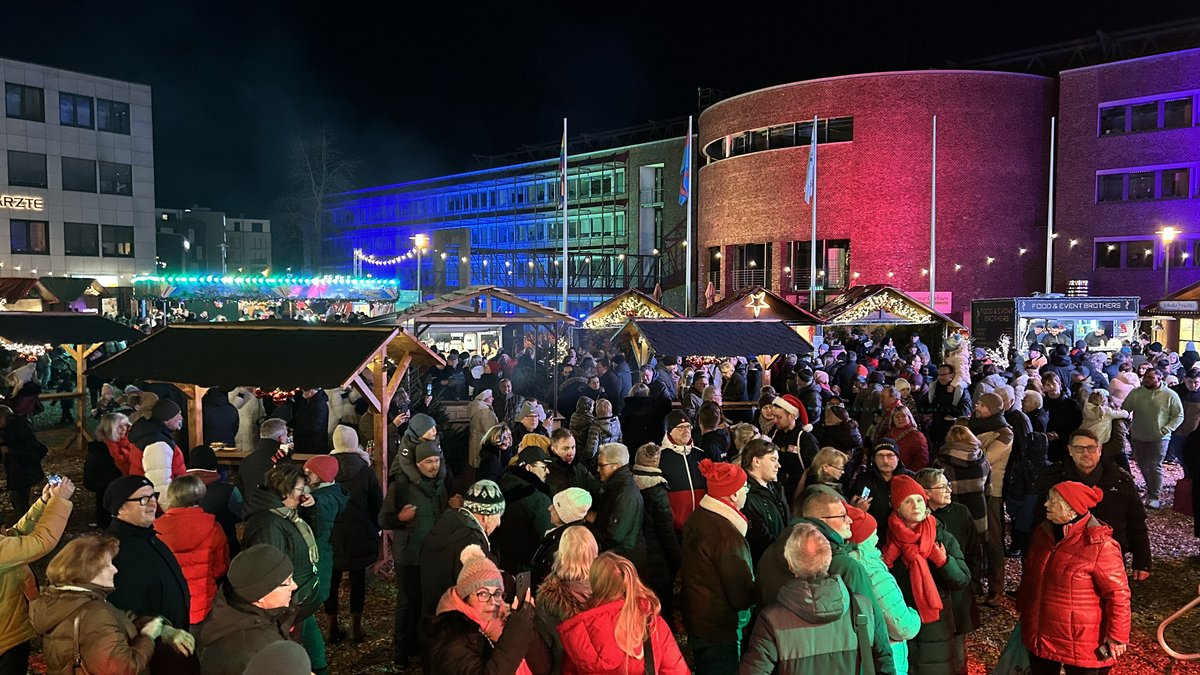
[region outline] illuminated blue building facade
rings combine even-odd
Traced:
[[[420,289],[424,297],[473,285],[490,284],[504,287],[532,300],[559,308],[562,297],[562,212],[559,202],[559,159],[555,158],[338,194],[328,200],[322,255],[322,273],[358,274],[398,279],[403,289]],[[678,205],[684,138],[680,137],[570,155],[568,163],[568,310],[576,317],[631,286],[649,292],[661,283],[666,304],[683,307],[686,207]],[[417,241],[428,241],[421,254],[416,254]]]

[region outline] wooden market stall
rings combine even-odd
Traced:
[[[86,428],[88,390],[86,383],[87,358],[105,343],[112,342],[130,343],[141,339],[143,335],[134,329],[94,314],[67,312],[27,312],[5,311],[0,313],[0,341],[6,349],[27,354],[37,354],[55,346],[61,346],[76,363],[75,391],[41,394],[40,400],[75,399],[76,433],[68,443],[67,448],[78,442],[81,448],[91,437]]]
[[[410,334],[398,328],[270,321],[171,325],[94,367],[90,372],[100,377],[166,382],[179,387],[188,398],[189,443],[193,446],[202,443],[202,397],[209,387],[218,386],[228,390],[245,385],[281,390],[355,387],[370,404],[375,414],[376,455],[372,462],[383,483],[387,477],[387,406],[410,366],[440,365],[442,360]]]
[[[1150,339],[1161,343],[1165,347],[1181,353],[1186,350],[1187,342],[1200,342],[1200,282],[1196,282],[1178,290],[1144,307],[1143,313],[1149,322],[1147,326]]]
[[[623,292],[593,307],[580,324],[579,328],[585,330],[606,330],[610,332],[622,326],[632,318],[659,319],[674,319],[683,318],[682,315],[666,306],[651,296],[635,288],[629,288]]]
[[[39,282],[56,297],[56,302],[46,308],[56,311],[65,311],[105,313],[105,300],[110,300],[108,309],[111,313],[116,311],[116,303],[112,293],[94,278],[78,277],[48,277],[40,277]]]
[[[38,312],[48,309],[60,301],[58,297],[38,279],[19,277],[0,277],[0,302],[7,311]]]
[[[782,321],[811,343],[817,338],[819,327],[826,323],[824,319],[793,304],[769,289],[760,285],[746,288],[734,295],[725,298],[700,312],[697,318],[773,321]]]
[[[714,319],[631,319],[614,335],[613,340],[621,344],[627,343],[639,366],[648,363],[654,354],[724,358],[739,356],[757,358],[764,368],[769,368],[774,359],[783,354],[804,354],[812,351],[812,345],[782,321]]]
[[[873,337],[878,345],[883,337],[894,337],[897,348],[902,348],[912,333],[917,333],[930,350],[940,350],[945,337],[950,333],[965,330],[963,325],[892,286],[877,284],[852,287],[817,310],[817,315],[826,322],[823,332],[825,343],[845,339],[853,328],[861,328]]]

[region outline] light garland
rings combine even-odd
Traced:
[[[256,286],[275,285],[319,285],[342,284],[354,286],[397,286],[399,282],[394,279],[368,278],[340,275],[328,275],[309,277],[270,277],[254,275],[250,276],[221,276],[217,275],[195,276],[170,276],[138,275],[131,280],[135,283],[146,282],[164,283],[175,285],[252,285]]]
[[[0,337],[0,345],[6,350],[15,352],[28,360],[32,361],[45,355],[48,351],[52,349],[52,345],[29,344],[15,343]]]
[[[303,391],[299,388],[292,390],[284,390],[277,388],[271,391],[266,391],[260,388],[256,388],[253,393],[257,398],[262,399],[270,398],[278,405],[285,403],[293,397],[299,394]]]
[[[355,258],[366,263],[379,266],[387,266],[396,265],[415,254],[415,249],[409,251],[404,254],[398,255],[391,258],[377,258],[372,255],[364,253],[361,249],[354,249],[353,253]]]
[[[629,318],[670,318],[671,314],[649,305],[638,297],[630,295],[626,297],[603,314],[590,316],[585,320],[581,327],[585,329],[591,329],[612,327],[624,324]]]
[[[885,311],[899,316],[913,324],[929,324],[934,323],[934,317],[922,309],[898,298],[892,297],[885,293],[880,293],[861,302],[850,311],[835,318],[831,323],[843,325],[858,323],[878,311]]]

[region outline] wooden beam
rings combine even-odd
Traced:
[[[381,403],[386,402],[390,408],[390,403],[401,384],[405,372],[409,366],[412,360],[412,354],[405,354],[397,365],[396,369],[391,376],[386,386],[385,399]]]
[[[365,381],[360,372],[355,374],[351,379],[351,383],[368,401],[371,405],[373,410],[379,410],[380,404],[374,393],[371,384]]]
[[[190,447],[195,447],[203,444],[203,396],[208,391],[208,387],[201,387],[197,385],[189,384],[185,385],[179,385],[184,394],[188,396],[187,407],[188,430]]]

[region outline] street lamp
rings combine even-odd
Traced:
[[[418,234],[411,238],[415,241],[417,257],[416,281],[417,303],[422,302],[421,285],[421,256],[424,248],[428,247],[429,241],[428,235],[422,234]]]
[[[1173,227],[1167,226],[1162,229],[1159,233],[1164,243],[1164,296],[1169,295],[1169,276],[1171,253],[1171,245],[1179,233],[1179,230]]]

